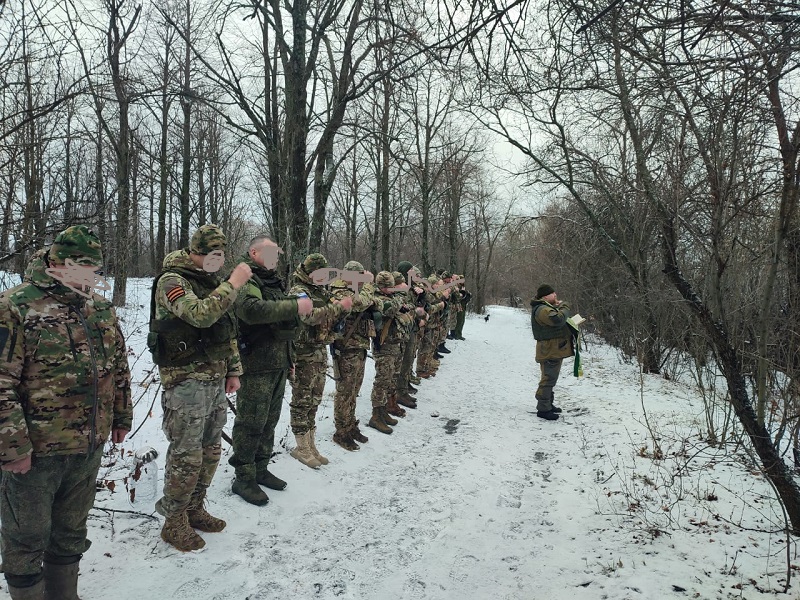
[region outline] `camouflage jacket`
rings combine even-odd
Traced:
[[[353,305],[350,312],[345,320],[341,338],[334,341],[335,349],[369,349],[371,340],[376,334],[372,313],[375,289],[373,285],[369,283],[362,285],[359,293],[355,294],[347,281],[340,279],[331,283],[331,293],[335,299],[340,300],[346,297],[353,297]]]
[[[164,320],[174,316],[196,328],[207,328],[216,322],[231,309],[238,293],[228,281],[220,282],[216,276],[196,267],[189,256],[187,249],[173,251],[165,257],[163,265],[163,274],[158,280],[155,296],[156,306],[155,320]],[[161,381],[164,388],[171,388],[188,379],[194,379],[204,381],[213,381],[227,377],[239,376],[243,373],[236,338],[230,340],[231,349],[230,357],[226,359],[192,362],[187,365],[178,367],[159,367]],[[170,271],[174,267],[192,270],[211,279],[217,286],[206,298],[200,298],[194,293],[191,283],[181,275]]]
[[[109,439],[112,428],[131,429],[130,377],[126,346],[115,312],[110,302],[95,293],[89,298],[79,295],[45,273],[46,264],[40,251],[34,258],[26,271],[23,283],[0,294],[0,463],[12,462],[31,454],[38,456],[91,453]]]
[[[377,331],[377,337],[381,344],[392,343],[399,343],[406,338],[405,325],[410,321],[406,319],[406,315],[401,313],[405,306],[404,302],[397,293],[385,294],[378,289],[375,294],[375,307],[382,313],[382,326],[380,331]]]
[[[290,369],[294,361],[293,354],[293,342],[300,324],[297,314],[297,301],[284,292],[283,283],[274,271],[268,271],[256,263],[247,255],[243,260],[253,270],[253,276],[239,291],[234,310],[239,322],[239,341],[241,361],[245,375]]]
[[[340,305],[333,302],[333,297],[324,287],[313,284],[310,278],[299,266],[293,273],[293,285],[289,291],[290,295],[297,296],[303,292],[313,301],[314,307],[311,314],[300,316],[300,320],[303,325],[295,344],[295,348],[297,356],[313,354],[320,348],[333,342],[336,337],[334,333],[334,327],[345,315],[347,311]]]
[[[574,355],[573,331],[567,323],[567,319],[571,316],[569,306],[563,302],[556,306],[552,305],[541,299],[532,299],[530,303],[532,308],[531,315],[531,324],[534,337],[537,341],[535,361],[540,361],[566,358]]]

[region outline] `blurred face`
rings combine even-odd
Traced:
[[[202,262],[202,267],[206,272],[215,273],[221,269],[225,260],[225,255],[223,250],[216,250],[204,256]]]
[[[98,274],[100,269],[94,266],[81,265],[73,262],[71,259],[66,259],[65,265],[58,265],[46,269],[46,273],[77,293],[86,297],[90,297],[92,290],[104,291],[110,289],[108,282]]]
[[[251,248],[249,252],[252,259],[258,264],[268,270],[275,270],[277,267],[279,259],[279,255],[283,253],[282,249],[274,242],[267,240],[265,240],[261,246],[255,248]]]
[[[544,297],[541,299],[551,304],[555,304],[557,301],[557,296],[556,292],[554,292]]]

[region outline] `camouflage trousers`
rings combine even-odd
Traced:
[[[449,311],[448,321],[446,329],[446,334],[456,329],[456,325],[458,317],[461,311],[451,306],[450,313]]]
[[[397,387],[399,391],[407,390],[415,357],[417,352],[418,342],[418,337],[416,332],[412,332],[411,336],[403,345],[398,378]]]
[[[348,430],[356,424],[355,414],[357,397],[363,381],[367,353],[366,349],[344,349],[337,356],[339,379],[336,383],[336,391],[334,399],[334,414],[336,430]]]
[[[101,447],[90,455],[70,455],[33,457],[31,470],[21,475],[2,470],[0,485],[0,551],[2,555],[2,569],[7,579],[11,576],[37,575],[42,572],[43,560],[48,557],[59,558],[78,557],[92,545],[87,538],[87,517],[95,501],[96,482],[103,451]]]
[[[169,443],[166,460],[163,496],[156,502],[156,510],[168,519],[183,512],[192,500],[203,497],[212,480],[221,456],[221,434],[227,418],[227,402],[224,389],[224,379],[213,381],[203,381],[188,379],[162,393],[162,406],[164,411],[162,427]]]
[[[541,378],[535,396],[537,400],[537,412],[546,412],[552,410],[554,397],[553,389],[558,379],[563,359],[547,359],[539,362],[541,373]]]
[[[229,464],[234,466],[237,479],[254,479],[260,474],[266,474],[273,449],[276,427],[280,417],[287,377],[287,370],[277,371],[250,375],[246,374],[240,377],[241,386],[237,393],[236,415],[232,432],[233,454],[229,459]]]
[[[381,347],[380,351],[373,351],[373,355],[375,364],[375,375],[371,397],[371,402],[373,407],[385,406],[390,395],[396,393],[397,380],[396,376],[398,365],[402,357],[400,353],[400,343],[384,343]]]
[[[325,346],[320,346],[310,354],[298,354],[296,360],[294,381],[292,383],[292,397],[290,405],[291,421],[291,427],[294,435],[303,435],[315,426],[316,414],[323,395],[327,366],[327,354]]]
[[[431,364],[438,342],[435,341],[436,326],[435,323],[432,327],[426,326],[424,334],[420,341],[417,360],[417,371],[429,371]]]

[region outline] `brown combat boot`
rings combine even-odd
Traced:
[[[398,425],[399,421],[390,416],[385,406],[381,406],[383,407],[379,407],[380,411],[380,416],[382,421],[388,425],[393,426]]]
[[[200,549],[205,546],[205,541],[190,527],[186,511],[181,513],[173,517],[168,517],[163,526],[161,533],[161,538],[166,542],[181,551],[186,552]]]
[[[396,395],[396,402],[400,405],[413,409],[417,409],[417,403],[415,399],[409,393],[405,392],[401,392]]]
[[[389,396],[386,406],[386,411],[390,414],[397,417],[404,418],[406,414],[405,410],[399,407],[397,401],[396,395],[394,393]]]
[[[325,465],[329,464],[329,460],[325,457],[321,455],[316,447],[315,441],[316,431],[316,426],[307,433],[309,444],[311,450],[320,464]]]
[[[226,521],[213,516],[206,511],[204,507],[204,503],[206,494],[204,492],[192,498],[186,512],[189,524],[193,528],[205,532],[212,533],[221,532],[226,526]]]
[[[333,441],[348,451],[358,451],[360,448],[353,439],[350,430],[341,429],[336,431],[333,437]]]
[[[361,432],[358,426],[360,421],[356,421],[352,428],[351,427],[350,433],[351,437],[357,442],[363,444],[368,442],[368,438]]]
[[[296,444],[296,448],[290,452],[290,455],[308,467],[315,469],[319,468],[321,464],[317,459],[312,450],[310,449],[306,432],[303,434],[295,434]]]
[[[367,425],[385,434],[391,434],[393,430],[387,424],[382,417],[385,412],[384,407],[373,407],[373,414]]]

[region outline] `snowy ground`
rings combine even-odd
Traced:
[[[420,385],[419,410],[411,410],[390,437],[362,426],[371,441],[351,454],[332,443],[332,383],[329,379],[318,417],[318,446],[332,463],[315,472],[289,457],[288,390],[277,437],[282,440],[272,470],[290,483],[284,492],[269,491],[271,503],[259,509],[231,494],[227,447],[210,492],[210,510],[229,522],[224,533],[203,535],[208,546],[198,553],[182,554],[160,540],[161,517],[153,518],[153,500],[130,502],[122,480],[116,481],[115,492],[101,491],[89,525],[93,545],[82,562],[81,595],[84,600],[106,597],[136,600],[146,598],[241,600],[300,598],[384,599],[657,600],[665,598],[773,598],[786,580],[787,546],[770,488],[756,470],[702,445],[699,435],[703,428],[702,404],[690,388],[652,376],[640,377],[634,365],[623,364],[614,350],[594,342],[584,354],[585,377],[573,378],[568,360],[555,394],[565,413],[558,422],[545,422],[531,413],[537,377],[528,312],[490,306],[491,320],[470,316],[465,327],[466,341],[454,342],[437,376]],[[167,444],[160,430],[161,411],[158,399],[147,413],[158,387],[146,373],[151,367],[144,345],[149,300],[146,280],[133,282],[140,306],[121,311],[131,347],[137,403],[134,427],[145,424],[123,447],[124,452],[151,445],[158,450],[161,469]],[[363,426],[370,415],[369,397],[374,371],[370,360],[357,411]],[[666,458],[652,461],[653,442],[643,421],[643,404]],[[122,459],[100,473],[120,479]],[[787,598],[800,598],[794,581]],[[793,545],[789,550],[792,564],[798,563]]]

